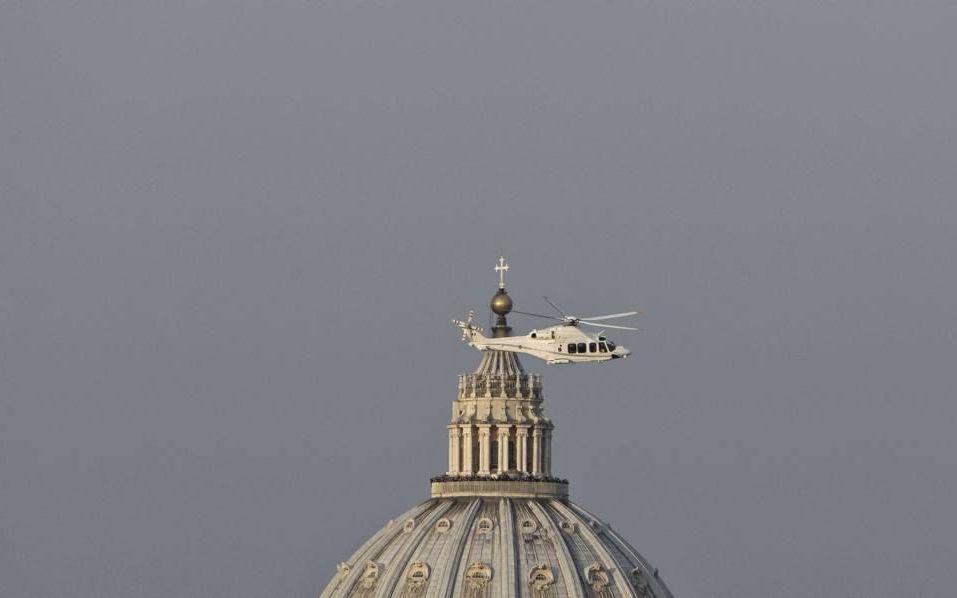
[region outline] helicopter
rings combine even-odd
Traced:
[[[562,317],[517,311],[510,312],[529,316],[557,320],[560,324],[530,331],[526,336],[488,337],[483,334],[484,330],[472,323],[476,312],[470,310],[467,321],[455,320],[451,322],[461,329],[463,342],[481,351],[493,350],[523,353],[542,359],[546,364],[597,363],[627,358],[632,351],[604,337],[602,330],[596,334],[589,334],[579,328],[580,325],[627,330],[639,330],[635,328],[596,322],[630,316],[639,315],[641,311],[633,311],[589,317],[568,316],[546,296],[546,300]]]

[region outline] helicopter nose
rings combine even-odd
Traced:
[[[631,350],[624,347],[619,346],[612,352],[611,357],[613,359],[622,359],[626,358],[631,354]]]

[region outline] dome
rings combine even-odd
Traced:
[[[516,597],[642,597],[671,598],[670,593],[651,566],[616,531],[576,504],[559,497],[462,496],[434,498],[418,505],[387,524],[342,564],[319,598],[449,596],[475,598]]]
[[[475,371],[460,375],[448,431],[448,469],[431,480],[431,498],[391,521],[341,564],[319,598],[520,598],[616,598],[621,597],[672,598],[656,570],[612,528],[569,500],[569,482],[552,474],[552,448],[555,425],[544,413],[542,376],[525,371],[515,352],[507,350],[485,350]],[[499,261],[499,291],[492,303],[500,321],[493,328],[495,338],[507,336],[510,330],[504,317],[513,304],[504,290],[504,272],[509,268],[502,257]]]

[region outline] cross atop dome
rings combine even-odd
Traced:
[[[490,303],[491,310],[498,316],[495,326],[492,327],[493,337],[504,337],[509,335],[511,329],[509,328],[505,317],[512,309],[513,304],[511,299],[505,289],[505,274],[510,268],[506,262],[504,256],[500,256],[497,265],[493,268],[499,275],[499,286]]]
[[[505,272],[509,271],[509,266],[506,262],[504,256],[500,256],[498,263],[494,268],[495,271],[499,273],[499,288],[505,290]]]

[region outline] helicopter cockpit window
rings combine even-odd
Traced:
[[[531,338],[537,338],[537,334],[536,332],[532,332],[530,335]]]
[[[578,343],[578,352],[581,353],[585,353],[586,351],[586,343],[582,342],[583,343]]]
[[[597,343],[593,342],[589,343],[589,352],[594,354],[597,350]]]
[[[610,341],[607,342],[607,343],[609,351],[614,351],[616,347],[616,345],[614,342]]]
[[[577,347],[575,343],[569,343],[568,346],[568,353],[572,354],[577,353]]]
[[[601,342],[598,344],[599,352],[604,353],[608,352],[607,351],[607,347],[605,342]]]

